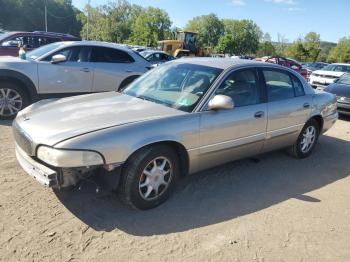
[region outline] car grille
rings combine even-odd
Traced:
[[[12,129],[13,129],[13,134],[16,142],[19,147],[30,156],[34,155],[33,154],[33,144],[31,139],[29,135],[28,135],[20,128],[16,122],[17,121],[14,121]]]
[[[337,96],[337,102],[342,103],[350,103],[350,98],[349,97]]]

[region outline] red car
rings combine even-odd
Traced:
[[[26,51],[30,51],[41,46],[55,42],[66,41],[79,41],[80,39],[74,36],[67,34],[47,32],[35,31],[33,32],[11,32],[5,33],[0,35],[0,56],[18,56],[19,47],[18,49],[19,44],[24,45]]]
[[[294,60],[278,56],[273,56],[269,57],[265,57],[256,59],[256,60],[271,63],[277,64],[288,67],[298,72],[299,73],[306,79],[308,78],[308,73],[307,69],[303,68],[301,64],[300,64]]]

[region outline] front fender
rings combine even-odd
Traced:
[[[199,114],[185,114],[182,115],[131,123],[115,127],[99,130],[71,138],[56,144],[54,148],[75,149],[84,149],[97,151],[103,155],[107,164],[120,163],[125,162],[129,156],[139,149],[150,144],[161,142],[176,142],[182,145],[187,150],[198,147],[199,143]]]

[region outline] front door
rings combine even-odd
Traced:
[[[87,93],[92,92],[93,70],[89,61],[89,47],[79,46],[74,46],[65,48],[45,58],[38,63],[39,85],[39,89],[41,94],[48,93]],[[63,54],[67,59],[67,61],[59,63],[51,63],[52,57],[58,54]]]
[[[213,111],[201,111],[200,138],[200,165],[201,169],[231,161],[240,158],[260,153],[264,142],[267,122],[267,105],[262,98],[262,91],[259,85],[257,70],[253,69],[245,69],[232,72],[222,83],[216,91],[215,94],[227,95],[233,99],[234,105],[233,109]]]

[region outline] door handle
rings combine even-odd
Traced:
[[[81,69],[80,70],[80,71],[85,72],[90,72],[90,69],[88,68],[83,68]]]
[[[262,118],[264,116],[264,112],[263,111],[259,111],[255,113],[254,116],[256,118]]]
[[[305,108],[309,108],[310,106],[310,104],[308,103],[304,103],[303,106]]]
[[[131,70],[126,70],[125,72],[129,73],[133,73],[133,71]]]

